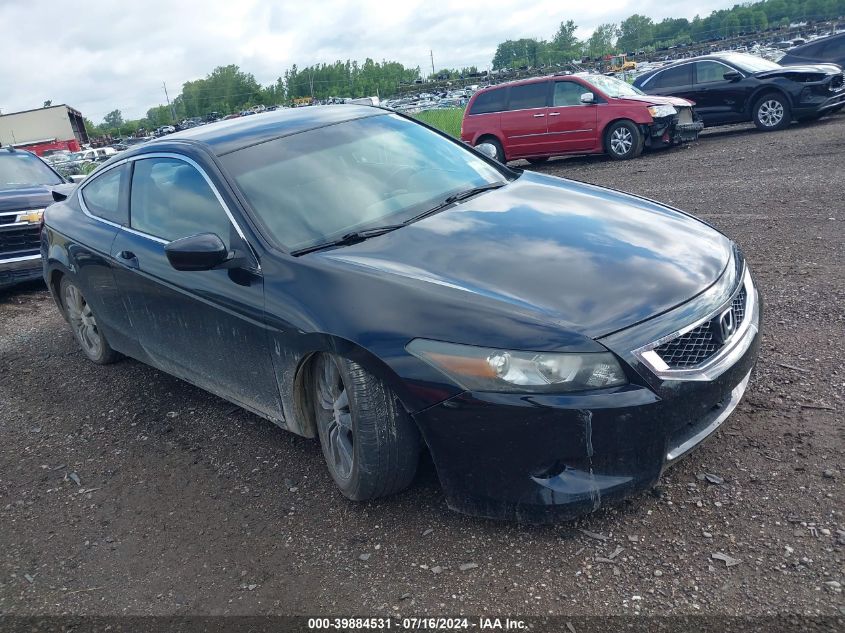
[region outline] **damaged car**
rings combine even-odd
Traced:
[[[845,88],[842,68],[835,64],[808,64],[784,66],[751,54],[737,53],[718,53],[688,59],[665,66],[640,76],[633,82],[636,87],[648,94],[686,98],[696,102],[698,113],[708,126],[747,122],[753,122],[759,130],[772,131],[787,128],[793,120],[804,121],[816,119],[845,105]]]
[[[553,156],[572,154],[606,154],[614,159],[629,159],[640,155],[644,148],[657,148],[696,140],[703,127],[692,102],[684,99],[646,95],[629,84],[613,77],[586,73],[529,79],[493,86],[475,93],[465,111],[461,128],[461,139],[501,162],[524,159],[533,164],[541,163]]]
[[[758,353],[762,317],[759,293],[740,249],[727,236],[690,215],[640,197],[508,167],[423,123],[377,107],[341,105],[290,109],[198,127],[146,143],[109,161],[62,201],[47,208],[42,236],[43,275],[85,357],[103,365],[127,355],[207,390],[300,435],[319,439],[330,476],[347,499],[368,500],[399,492],[412,484],[422,451],[430,452],[449,507],[472,515],[536,522],[571,518],[651,487],[662,473],[718,430],[742,398]]]

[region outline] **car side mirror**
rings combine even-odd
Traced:
[[[169,262],[174,269],[182,271],[199,271],[210,270],[226,262],[229,256],[229,251],[220,237],[212,233],[203,233],[171,241],[166,245],[164,250]]]
[[[583,104],[593,104],[595,100],[594,95],[592,92],[581,93],[580,102]]]
[[[730,81],[738,81],[743,77],[741,73],[737,71],[728,71],[723,74],[723,79]]]
[[[489,158],[496,159],[497,153],[496,147],[490,143],[481,143],[477,145],[476,144],[475,149]]]

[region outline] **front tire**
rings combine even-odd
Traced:
[[[479,145],[485,143],[492,145],[496,149],[496,154],[494,157],[495,160],[503,164],[506,164],[507,160],[502,146],[498,139],[491,137],[484,137],[476,144]]]
[[[355,363],[331,354],[321,354],[314,364],[313,382],[314,408],[319,438],[330,475],[346,498],[359,501],[372,499],[396,493],[408,487],[413,480],[419,460],[420,438],[417,428],[396,397],[384,383]]]
[[[65,316],[84,355],[92,362],[103,365],[113,363],[120,358],[120,354],[111,348],[104,334],[99,327],[93,310],[80,289],[73,280],[66,276],[60,282],[60,296]]]
[[[617,121],[609,125],[605,133],[605,148],[608,155],[615,160],[625,160],[637,157],[642,153],[644,145],[644,138],[638,126],[631,121],[624,120]]]
[[[791,109],[788,101],[784,96],[779,93],[767,93],[759,98],[755,103],[752,113],[753,121],[756,127],[763,131],[775,131],[783,129],[789,126],[791,122]]]

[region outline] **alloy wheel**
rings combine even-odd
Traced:
[[[64,303],[72,330],[83,349],[88,356],[94,358],[99,357],[102,351],[102,342],[95,317],[89,305],[78,288],[72,284],[67,284],[64,293]]]
[[[784,108],[782,103],[774,99],[765,100],[759,107],[758,112],[758,117],[761,123],[767,127],[775,127],[781,122],[784,116]]]
[[[631,131],[626,127],[618,127],[611,133],[610,144],[612,151],[617,155],[622,156],[628,153],[633,145],[634,140]]]
[[[328,354],[324,354],[317,369],[317,401],[321,410],[317,416],[320,429],[321,440],[325,443],[324,450],[328,459],[329,466],[335,475],[342,480],[348,480],[351,476],[355,460],[354,451],[354,434],[348,392],[335,359]]]

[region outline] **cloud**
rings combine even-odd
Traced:
[[[601,22],[618,22],[635,12],[656,18],[707,15],[711,10],[732,6],[736,0],[662,0],[611,0],[591,4],[566,0],[475,0],[430,2],[410,0],[400,2],[320,0],[316,2],[272,2],[265,0],[147,0],[142,3],[84,0],[68,4],[49,0],[4,0],[0,5],[0,24],[6,25],[0,43],[0,110],[6,113],[40,106],[45,100],[72,105],[97,123],[111,109],[120,108],[126,118],[139,118],[150,107],[166,102],[163,87],[166,82],[171,98],[180,92],[183,82],[205,76],[216,66],[233,63],[254,74],[261,84],[270,84],[295,62],[300,67],[340,59],[388,59],[430,70],[432,51],[435,67],[488,66],[499,42],[522,37],[551,38],[561,21],[572,19],[580,26],[578,36],[585,37]]]

